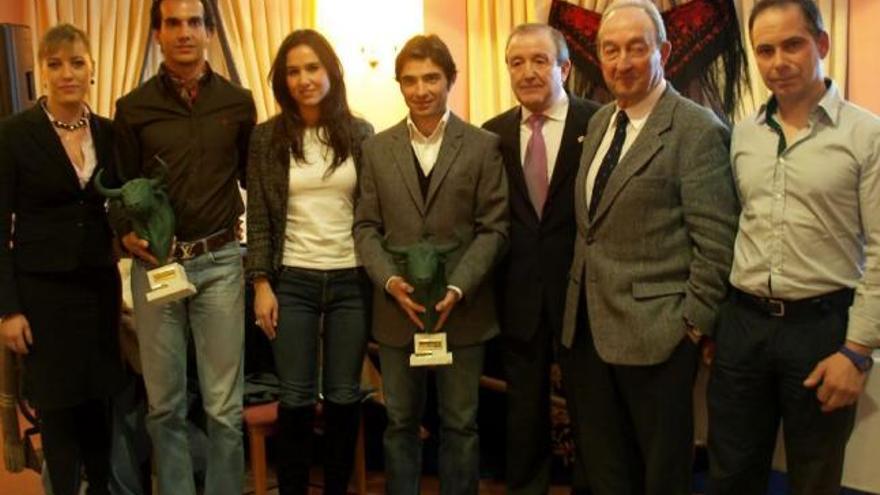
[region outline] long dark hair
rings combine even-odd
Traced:
[[[352,156],[354,136],[354,118],[348,105],[342,66],[340,61],[329,42],[319,32],[308,29],[302,29],[291,32],[282,42],[273,62],[269,77],[275,99],[281,108],[281,113],[273,130],[270,145],[282,166],[288,166],[291,155],[298,160],[304,160],[303,137],[306,125],[293,98],[287,85],[287,74],[286,61],[288,52],[296,46],[305,45],[311,48],[317,56],[326,71],[330,85],[329,90],[319,104],[320,116],[317,125],[319,139],[332,149],[333,157],[326,174],[332,174],[335,169]]]

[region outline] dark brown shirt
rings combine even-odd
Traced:
[[[248,140],[256,119],[256,111],[250,92],[209,71],[200,81],[198,95],[191,106],[184,100],[164,70],[118,101],[114,124],[117,130],[118,178],[122,181],[144,176],[155,176],[157,165],[154,156],[159,155],[169,166],[167,178],[168,191],[176,218],[176,235],[179,240],[192,241],[234,226],[244,209],[238,187],[239,180],[244,187]],[[120,237],[131,230],[127,221],[116,211],[113,223]]]

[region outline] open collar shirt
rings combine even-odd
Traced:
[[[730,281],[736,288],[751,294],[788,300],[810,298],[844,288],[855,288],[856,296],[849,313],[848,340],[874,348],[880,347],[880,118],[842,99],[836,86],[829,79],[825,94],[810,116],[808,125],[787,143],[776,115],[776,102],[773,98],[755,114],[734,127],[731,149],[732,166],[742,207]]]
[[[442,144],[446,126],[448,122],[451,111],[447,109],[439,122],[430,136],[425,136],[418,128],[410,116],[407,116],[407,127],[409,131],[411,144],[420,166],[425,176],[429,176],[438,157]]]

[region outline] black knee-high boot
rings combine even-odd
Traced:
[[[325,488],[324,493],[330,495],[342,495],[346,494],[353,467],[354,453],[360,422],[361,405],[359,402],[345,405],[325,402],[324,407],[325,430],[324,437],[324,470]]]
[[[279,407],[278,416],[278,431],[276,440],[277,450],[276,468],[280,495],[304,495],[308,493],[309,475],[312,449],[315,412],[314,406],[296,408]]]

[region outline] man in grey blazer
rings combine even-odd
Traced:
[[[664,79],[663,66],[671,52],[659,12],[648,0],[621,0],[604,12],[598,35],[598,53],[605,83],[616,100],[597,111],[589,124],[576,185],[575,208],[578,229],[563,321],[561,360],[578,451],[595,495],[646,494],[691,494],[692,392],[702,336],[712,333],[719,304],[726,295],[738,209],[728,158],[729,131],[711,112],[681,97]]]
[[[365,142],[354,228],[356,249],[375,287],[373,310],[373,334],[379,344],[388,422],[384,437],[387,492],[397,495],[418,494],[421,465],[420,425],[426,398],[426,369],[409,367],[414,332],[423,327],[418,317],[429,304],[441,314],[437,326],[447,333],[454,364],[436,368],[437,400],[441,424],[439,472],[442,494],[478,494],[479,468],[479,446],[476,418],[484,342],[498,333],[490,273],[507,241],[508,222],[507,185],[496,136],[461,121],[447,110],[447,97],[456,75],[455,64],[445,44],[436,35],[412,37],[398,54],[394,71],[410,113],[405,120]],[[436,244],[453,244],[458,246],[446,256],[447,292],[441,301],[412,300],[413,289],[386,248],[409,246],[423,239]]]

